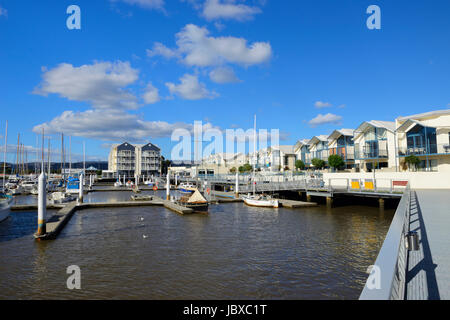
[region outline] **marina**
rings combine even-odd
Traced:
[[[178,215],[163,206],[139,206],[130,211],[128,207],[88,208],[75,212],[55,241],[34,242],[33,235],[36,230],[36,211],[13,211],[5,224],[0,225],[0,258],[8,262],[0,267],[1,273],[11,281],[0,283],[2,299],[8,297],[58,299],[84,298],[105,299],[286,299],[357,299],[366,279],[365,266],[376,257],[390,223],[394,209],[388,208],[380,213],[378,206],[357,205],[328,209],[325,205],[295,209],[286,208],[266,209],[247,207],[240,201],[209,206],[209,215],[199,214]],[[69,291],[59,283],[65,283],[67,263],[80,265],[83,271],[83,290],[79,292]],[[84,198],[84,204],[125,201],[132,193],[117,192],[112,194],[94,192]],[[359,233],[347,233],[349,229],[359,230]],[[50,278],[47,270],[56,270]],[[24,195],[16,200],[27,202]],[[49,210],[48,215],[58,214],[53,210]],[[157,195],[162,198],[165,193],[161,192]],[[124,289],[123,280],[128,284]],[[46,281],[38,281],[42,276]]]
[[[0,1],[0,25],[3,57],[0,61],[0,159],[0,300],[164,300],[145,307],[145,315],[164,314],[166,319],[199,318],[290,318],[280,312],[307,314],[296,300],[450,300],[450,98],[449,94],[450,8],[449,0],[366,3],[332,1],[200,0],[102,0],[50,5],[50,1]],[[50,314],[54,309],[35,309],[36,313]]]

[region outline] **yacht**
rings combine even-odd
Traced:
[[[193,193],[197,190],[195,186],[191,183],[182,183],[178,186],[178,190],[183,193]]]
[[[0,195],[0,223],[5,220],[9,217],[11,203],[12,201],[12,197],[1,192]]]
[[[262,195],[248,195],[243,197],[244,203],[249,206],[261,207],[274,208],[278,208],[279,206],[279,201],[276,199],[272,199],[271,197]]]
[[[49,193],[48,198],[49,202],[55,204],[60,204],[69,202],[77,200],[75,199],[77,198],[69,193],[63,192],[54,192],[50,194]]]

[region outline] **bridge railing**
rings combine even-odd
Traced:
[[[410,181],[406,180],[386,179],[380,178],[372,179],[374,178],[331,178],[326,181],[326,185],[329,191],[363,192],[386,193],[403,193]]]
[[[363,290],[359,298],[361,300],[403,300],[405,296],[405,288],[408,250],[406,246],[406,237],[409,231],[409,227],[411,204],[411,191],[408,183],[399,204],[381,249],[375,262],[374,266],[369,267],[370,273]]]

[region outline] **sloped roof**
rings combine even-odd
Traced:
[[[390,121],[386,121],[370,120],[371,121],[366,121],[361,124],[355,131],[356,132],[361,132],[366,131],[364,130],[370,126],[371,126],[379,128],[383,128],[393,132],[395,131],[395,122]]]
[[[318,135],[320,136],[315,136],[309,140],[308,144],[310,145],[317,144],[317,143],[322,141],[323,142],[327,142],[328,140],[328,136],[326,135]]]
[[[328,136],[328,140],[334,140],[341,136],[341,135],[346,136],[353,136],[354,132],[354,130],[352,129],[338,129],[340,130],[336,130]]]
[[[430,117],[450,114],[450,109],[444,109],[442,110],[437,110],[423,113],[419,114],[412,115],[408,116],[400,117],[397,118],[398,121],[403,121],[409,119],[418,119]]]

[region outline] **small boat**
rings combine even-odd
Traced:
[[[114,184],[114,187],[121,187],[124,185],[120,182],[119,178]]]
[[[76,197],[68,193],[64,192],[54,192],[48,195],[48,201],[54,204],[60,204],[69,202],[77,200],[76,199]]]
[[[197,189],[192,183],[182,183],[178,186],[178,190],[183,193],[187,193],[190,194],[194,193]]]
[[[279,206],[279,201],[276,199],[272,199],[271,197],[258,195],[249,195],[243,197],[244,203],[249,206],[259,207],[278,208]]]
[[[153,197],[149,195],[131,195],[131,199],[135,201],[149,201],[153,200]]]
[[[180,198],[179,200],[175,201],[175,203],[184,207],[189,208],[194,210],[194,212],[208,212],[209,203],[199,191],[200,190],[196,189],[192,195],[188,196],[187,195]]]
[[[37,186],[37,181],[33,180],[26,180],[28,181],[23,181],[21,184],[22,189],[23,189],[22,193],[24,194],[31,193],[32,189],[36,186]]]
[[[126,182],[126,187],[131,188],[135,185],[134,184],[133,182],[129,180],[129,181]]]
[[[12,201],[12,197],[9,195],[4,194],[6,193],[0,193],[0,223],[5,220],[9,217],[11,203]]]

